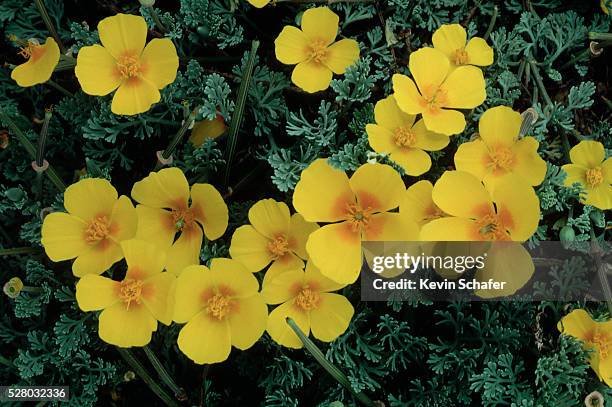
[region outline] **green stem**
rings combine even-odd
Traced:
[[[50,79],[45,83],[47,84],[64,94],[65,96],[72,97],[75,95],[57,83]]]
[[[325,357],[320,349],[306,336],[292,319],[288,317],[286,320],[287,323],[301,340],[305,347],[322,367],[339,383],[344,387],[358,400],[364,405],[370,407],[376,407],[376,404],[371,400],[362,392],[357,392],[351,385],[346,375],[330,362]]]
[[[166,34],[168,31],[161,21],[158,14],[153,6],[146,6],[150,13],[154,23],[159,30],[162,34]]]
[[[146,355],[153,366],[162,380],[170,389],[174,394],[177,400],[183,401],[187,400],[187,395],[184,389],[178,386],[171,377],[168,373],[155,354],[148,346],[144,346],[143,349]]]
[[[163,159],[168,160],[182,139],[187,130],[189,129],[195,120],[199,107],[196,107],[189,115],[187,119],[185,119],[181,127],[170,142],[168,146],[161,154]],[[154,170],[156,171],[162,168],[164,164],[158,159]]]
[[[589,32],[587,37],[591,40],[598,41],[612,41],[612,33],[607,33]]]
[[[548,94],[541,77],[539,72],[539,68],[537,67],[537,63],[530,53],[528,55],[528,63],[529,63],[538,87],[544,98],[548,106],[552,106],[553,102]]]
[[[55,28],[47,11],[43,0],[34,0],[35,3],[48,30],[51,34],[57,43],[61,54],[65,54],[66,50]]]
[[[17,255],[26,254],[36,254],[41,252],[41,248],[29,247],[20,247],[16,248],[0,249],[0,257],[5,256]]]
[[[493,12],[487,29],[483,37],[486,41],[488,39],[495,25],[498,14],[498,8],[496,4],[493,9]]]
[[[143,365],[136,359],[131,351],[127,349],[117,347],[116,349],[122,357],[131,367],[135,372],[148,386],[167,406],[174,407],[179,407],[179,405],[174,401],[170,395],[163,390],[149,374]]]
[[[58,63],[54,69],[54,72],[57,72],[69,70],[73,69],[76,65],[76,59],[73,57],[68,55],[64,55],[62,54]]]
[[[50,120],[52,116],[52,110],[48,108],[45,112],[44,119],[39,138],[39,141],[37,146],[36,163],[39,167],[42,167],[44,163],[44,153]]]
[[[13,363],[11,361],[0,355],[0,363],[8,367],[13,368],[15,367]]]
[[[228,139],[226,159],[226,167],[224,185],[228,187],[232,161],[235,151],[237,140],[245,109],[249,86],[251,81],[252,73],[254,68],[256,53],[259,46],[259,40],[253,40],[251,44],[251,48],[248,61],[243,72],[237,98],[236,106],[233,114],[231,120],[228,133]]]
[[[5,112],[0,108],[0,120],[6,124],[22,145],[30,156],[32,160],[36,160],[36,150],[33,144],[28,140],[26,136]],[[50,164],[45,173],[60,192],[64,192],[66,186],[58,175],[53,167]]]

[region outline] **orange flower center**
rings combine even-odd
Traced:
[[[452,58],[453,61],[455,65],[463,65],[468,63],[469,62],[469,58],[467,53],[463,47],[456,49]]]
[[[230,311],[231,307],[231,303],[230,299],[226,296],[222,294],[216,294],[207,300],[206,305],[206,311],[208,315],[220,321],[224,319]]]
[[[510,238],[498,214],[487,214],[481,218],[476,220],[478,231],[482,238],[486,240],[510,240]]]
[[[372,211],[371,206],[364,209],[357,203],[352,203],[347,205],[347,219],[353,232],[361,231],[367,229],[368,226],[371,219]]]
[[[400,147],[404,147],[408,148],[413,146],[416,141],[416,136],[412,130],[404,127],[399,127],[394,130],[393,136],[393,140],[396,145]]]
[[[116,63],[117,68],[122,79],[128,79],[136,77],[140,75],[141,71],[141,66],[139,58],[132,55],[126,55],[119,57]]]
[[[606,360],[609,356],[612,356],[612,336],[608,333],[595,329],[586,335],[585,341],[597,349],[599,353],[600,361]]]
[[[90,244],[94,244],[98,242],[107,238],[110,233],[110,222],[106,216],[97,216],[89,223],[85,230],[85,238],[86,242]]]
[[[515,156],[513,152],[509,148],[500,146],[498,147],[494,147],[489,150],[489,161],[487,165],[490,170],[495,171],[507,171],[511,169],[514,165],[515,161]]]
[[[309,311],[318,307],[320,300],[320,296],[318,292],[311,290],[309,286],[305,284],[302,288],[295,300],[295,305],[305,311]]]
[[[428,85],[424,86],[421,92],[423,99],[424,100],[420,103],[431,112],[435,112],[439,111],[442,107],[446,105],[448,101],[448,96],[446,90],[438,86]]]
[[[289,244],[288,240],[285,235],[279,235],[268,243],[267,248],[268,250],[275,260],[279,258],[284,256],[289,250]]]
[[[19,43],[24,45],[20,49],[19,54],[26,59],[37,59],[41,54],[43,50],[41,46],[36,39],[30,39],[26,44],[20,39]]]
[[[317,63],[323,63],[326,61],[328,54],[327,46],[325,42],[321,40],[315,40],[310,43],[307,50],[307,54],[309,58],[313,60]]]
[[[604,176],[603,178],[603,173],[601,167],[595,167],[597,168],[592,168],[587,170],[585,176],[587,185],[592,188],[596,187],[597,186],[603,182]]]
[[[432,204],[427,210],[425,216],[425,220],[429,221],[445,217],[446,215],[441,209],[434,204]]]
[[[141,280],[129,279],[130,278],[123,280],[120,284],[120,293],[119,295],[121,299],[126,305],[128,310],[130,306],[134,301],[137,305],[141,303],[141,298],[143,283]]]
[[[173,209],[171,213],[172,219],[174,224],[177,231],[181,231],[185,228],[189,228],[193,225],[195,218],[193,211],[189,208],[183,209]]]

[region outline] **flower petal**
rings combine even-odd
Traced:
[[[596,324],[588,313],[583,309],[575,309],[561,319],[557,325],[558,330],[562,333],[576,338],[581,340],[585,340]]]
[[[440,51],[452,61],[456,51],[462,49],[466,46],[467,34],[464,28],[459,24],[443,24],[432,34],[432,42],[435,49]]]
[[[399,206],[400,199],[405,190],[405,186],[398,172],[394,170],[391,166],[375,163],[366,163],[358,168],[349,180],[350,186],[358,201],[362,208],[369,208],[375,212],[381,212],[390,210]]]
[[[445,218],[436,219],[429,222],[422,226],[420,234],[420,240],[429,242],[446,241],[467,241],[482,240],[479,236],[477,223],[470,219],[454,217],[443,217]]]
[[[217,115],[217,118],[210,120],[203,120],[195,123],[190,136],[189,140],[194,146],[198,147],[202,146],[207,139],[214,139],[224,134],[228,127],[226,125],[222,117]]]
[[[166,252],[160,249],[153,244],[142,240],[132,239],[121,242],[121,246],[128,268],[126,278],[130,278],[134,279],[143,280],[157,275],[163,271],[166,261]]]
[[[137,213],[130,199],[126,195],[121,195],[114,205],[110,217],[110,221],[111,225],[110,230],[110,236],[117,242],[133,238],[136,233],[138,221]]]
[[[571,164],[567,164],[562,166],[562,170],[567,174],[566,178],[564,180],[564,185],[567,187],[571,187],[574,183],[578,183],[582,185],[586,185],[586,175],[587,169],[581,165]]]
[[[297,64],[309,58],[307,51],[309,46],[310,40],[301,30],[293,26],[285,26],[279,35],[275,40],[275,53],[276,57],[281,63],[290,65]]]
[[[412,127],[412,131],[415,133],[416,139],[414,146],[416,148],[428,151],[438,151],[442,149],[448,145],[451,139],[446,135],[436,133],[428,130],[423,119],[421,119]]]
[[[364,233],[362,240],[367,241],[414,241],[418,240],[419,229],[416,223],[411,221],[407,218],[397,213],[380,213],[372,216],[368,227]]]
[[[249,209],[248,218],[251,224],[260,233],[271,240],[280,235],[287,235],[289,230],[290,220],[290,214],[289,209],[285,203],[276,201],[272,199],[262,199],[257,202]]]
[[[358,42],[351,39],[343,39],[334,43],[327,48],[327,57],[323,63],[335,74],[344,74],[347,68],[355,63],[359,59],[360,51]]]
[[[77,303],[80,309],[85,312],[101,310],[110,306],[120,301],[118,295],[120,283],[109,278],[96,275],[86,275],[77,282],[76,287],[76,297]]]
[[[490,195],[480,181],[475,177],[469,173],[458,171],[446,171],[438,180],[434,186],[432,193],[433,200],[440,209],[451,215],[466,218],[472,218],[480,216],[484,212],[491,213],[493,209]]]
[[[177,230],[174,224],[171,212],[164,209],[157,208],[153,208],[143,205],[137,205],[136,210],[138,221],[136,239],[145,240],[154,244],[160,250],[166,251],[173,243]]]
[[[87,225],[84,221],[70,214],[59,212],[49,214],[45,217],[42,227],[42,237],[41,242],[48,257],[55,262],[71,259],[88,250],[89,246],[85,240],[84,232]]]
[[[326,45],[330,45],[335,39],[337,35],[339,24],[339,16],[327,7],[318,7],[316,8],[310,8],[303,13],[301,20],[301,27],[303,32],[311,40],[317,40],[322,41]]]
[[[541,184],[545,177],[547,169],[546,163],[538,154],[539,143],[534,137],[524,137],[517,142],[514,147],[514,150],[516,161],[513,171],[515,173],[532,186],[536,186]]]
[[[393,131],[398,128],[403,127],[409,128],[415,123],[416,116],[405,113],[400,109],[394,96],[392,95],[377,102],[374,109],[375,120],[378,125],[388,130]]]
[[[163,88],[175,80],[179,65],[179,61],[176,49],[172,41],[168,38],[161,39],[157,38],[151,40],[146,46],[141,55],[141,65],[143,66],[142,75],[147,81],[157,86],[158,90]]]
[[[77,62],[75,68],[75,74],[83,91],[90,95],[104,96],[110,93],[121,85],[121,78],[117,71],[116,61],[110,53],[102,46],[97,44],[92,46],[85,46],[80,49],[77,56]]]
[[[303,216],[296,213],[291,216],[290,221],[290,225],[288,237],[289,239],[289,249],[300,257],[306,260],[308,257],[305,247],[310,234],[319,228],[318,224],[304,220]]]
[[[145,45],[147,33],[147,25],[143,17],[139,16],[119,13],[117,15],[105,18],[98,23],[98,28],[100,40],[102,44],[115,59],[127,54],[140,55]]]
[[[247,298],[259,292],[259,283],[255,276],[251,273],[239,262],[233,259],[221,258],[216,258],[211,261],[210,270],[216,286],[220,289],[224,287],[230,289],[232,298]]]
[[[236,229],[232,237],[229,251],[232,258],[242,263],[249,271],[254,272],[260,271],[269,264],[273,260],[273,256],[269,251],[267,247],[271,241],[260,233],[250,225],[243,225]]]
[[[584,140],[570,150],[570,158],[572,163],[575,164],[581,165],[589,169],[599,167],[605,158],[605,152],[603,144],[599,142],[591,140]]]
[[[296,349],[304,347],[301,341],[294,332],[290,326],[286,322],[287,318],[291,318],[305,335],[309,336],[310,328],[310,322],[308,314],[299,309],[291,302],[286,302],[275,308],[270,314],[267,323],[267,331],[272,339],[279,344],[283,346]]]
[[[440,51],[434,48],[423,47],[410,54],[409,63],[409,69],[420,91],[428,87],[438,87],[443,83],[449,74],[450,67],[450,63],[447,57]]]
[[[98,216],[110,216],[118,196],[117,192],[107,179],[93,178],[87,178],[79,181],[69,186],[64,193],[64,206],[69,213],[87,222]]]
[[[131,305],[128,310],[124,302],[119,302],[103,310],[99,318],[99,335],[102,340],[108,343],[124,348],[147,345],[151,339],[152,332],[157,329],[157,320],[153,317],[145,306],[141,305]]]
[[[418,176],[427,172],[431,167],[431,159],[429,155],[421,149],[413,148],[402,148],[404,149],[399,149],[390,155],[390,159],[394,161],[403,168],[407,175],[414,176]]]
[[[217,321],[212,319],[207,316],[206,311],[202,311],[196,315],[183,327],[179,333],[177,341],[179,348],[185,355],[198,364],[209,364],[222,362],[228,358],[231,350],[231,336],[229,324],[225,321]]]
[[[514,175],[508,175],[496,185],[493,195],[493,200],[496,205],[498,214],[502,219],[502,223],[509,230],[512,241],[525,241],[535,233],[540,219],[540,205],[539,200],[532,187]]]
[[[589,190],[586,195],[584,202],[584,204],[593,206],[602,210],[607,210],[612,209],[612,185],[601,184]]]
[[[156,172],[152,172],[142,180],[135,183],[131,192],[132,198],[138,202],[147,206],[157,208],[161,208],[182,209],[187,207],[189,196],[189,186],[184,174],[179,168],[166,168]]]
[[[317,159],[302,171],[300,179],[295,188],[293,196],[293,205],[297,211],[303,216],[305,220],[312,222],[334,222],[345,219],[346,208],[347,204],[355,202],[354,195],[349,185],[349,179],[345,173],[332,167],[327,163],[327,159]]]
[[[347,284],[351,284],[358,278],[362,264],[361,241],[359,233],[352,231],[350,225],[346,222],[332,224],[324,226],[312,233],[307,243],[306,248],[312,262],[318,267],[323,275],[338,283]]]
[[[262,284],[264,284],[269,280],[273,279],[277,276],[291,270],[304,270],[304,261],[294,254],[293,253],[289,253],[284,256],[272,262],[269,268],[266,270]]]
[[[59,47],[53,38],[48,37],[45,43],[34,50],[28,61],[15,67],[11,72],[11,78],[16,81],[19,86],[23,87],[27,87],[46,82],[50,79],[53,72],[59,61],[60,55]]]
[[[304,282],[308,284],[312,287],[316,287],[316,291],[321,292],[328,292],[337,291],[347,286],[344,284],[338,283],[324,276],[320,271],[314,264],[313,262],[308,262],[305,269]]]
[[[167,253],[166,270],[179,275],[187,266],[199,264],[201,245],[202,247],[203,234],[201,228],[196,225],[183,228],[179,237],[168,250]]]
[[[196,218],[203,228],[206,237],[210,240],[216,240],[224,234],[227,228],[229,216],[228,213],[228,208],[221,195],[215,187],[209,184],[194,184],[191,188],[191,199],[192,201],[191,208],[194,212]]]
[[[461,133],[465,129],[466,121],[463,113],[455,110],[444,109],[440,109],[435,112],[430,111],[430,110],[423,112],[423,119],[427,129],[436,133],[443,134],[448,136]]]
[[[483,103],[486,98],[485,83],[482,71],[478,68],[473,66],[460,66],[449,74],[442,86],[447,93],[447,100],[445,107],[461,109],[469,109],[474,108]]]
[[[368,136],[368,140],[371,147],[374,151],[383,154],[390,154],[398,150],[399,148],[395,143],[393,139],[394,133],[393,135],[392,131],[380,125],[376,124],[366,124],[366,132]]]
[[[417,89],[416,85],[411,78],[401,74],[394,74],[392,78],[393,88],[394,93],[393,96],[399,108],[403,111],[409,114],[414,115],[421,113],[425,110],[426,102]]]
[[[264,299],[267,304],[278,304],[286,302],[294,298],[298,293],[295,288],[297,287],[301,287],[304,283],[305,274],[303,270],[296,269],[292,270],[288,270],[276,276],[268,278],[264,282],[261,293]]]
[[[504,146],[509,147],[517,140],[522,121],[521,115],[510,107],[504,106],[496,106],[485,111],[479,119],[479,134],[482,139],[488,146],[493,147]]]
[[[112,100],[111,110],[114,114],[121,115],[134,115],[148,111],[153,104],[159,102],[160,98],[160,94],[157,88],[154,84],[143,78],[135,78],[123,82],[116,91]]]
[[[603,162],[602,166],[602,170],[604,178],[604,182],[609,183],[607,184],[612,184],[612,158],[608,158]]]
[[[214,281],[207,267],[199,265],[186,267],[176,280],[175,293],[175,303],[173,315],[173,320],[178,323],[186,323],[198,313],[204,309],[205,304],[203,300],[203,294],[214,287]]]
[[[493,298],[513,295],[527,283],[534,274],[535,268],[531,255],[521,244],[514,242],[496,242],[487,253],[487,257],[484,268],[476,270],[475,278],[479,281],[486,282],[491,279],[494,281],[502,281],[506,283],[502,289],[481,289],[475,290],[475,294],[482,298]]]
[[[112,265],[123,258],[123,253],[120,246],[108,239],[106,239],[94,246],[90,246],[88,250],[80,254],[76,259],[72,266],[73,274],[77,277],[82,277],[88,274],[96,274],[98,275],[109,269]]]
[[[437,208],[432,198],[432,194],[433,186],[430,181],[424,180],[417,182],[409,187],[404,195],[400,204],[400,214],[420,225],[425,223],[431,219],[437,212]]]
[[[232,345],[241,350],[245,350],[253,346],[258,339],[262,336],[267,326],[268,312],[268,308],[259,293],[254,295],[240,300],[239,305],[232,313],[229,319],[229,324],[231,332],[231,339]]]
[[[324,90],[328,88],[332,79],[332,71],[324,65],[312,60],[306,60],[297,64],[292,73],[291,79],[293,83],[308,93],[313,93]]]
[[[331,342],[346,331],[349,325],[351,319],[354,313],[354,309],[350,302],[342,295],[329,293],[321,293],[319,306],[310,311],[310,316],[311,328],[313,336],[318,339],[325,342]]]
[[[454,157],[455,166],[458,171],[467,172],[473,175],[480,180],[485,180],[485,177],[491,173],[486,166],[486,164],[489,160],[489,151],[484,141],[480,139],[477,139],[473,141],[460,144]]]
[[[176,302],[175,293],[176,276],[172,273],[164,272],[153,276],[147,279],[143,287],[143,296],[142,301],[152,315],[159,321],[166,325],[170,325],[173,319],[175,302]]]
[[[478,37],[474,37],[466,44],[465,50],[468,55],[469,64],[480,66],[487,66],[493,64],[494,55],[493,50],[487,43],[483,38]]]
[[[270,3],[271,0],[247,0],[250,4],[257,8],[262,8],[266,5]]]

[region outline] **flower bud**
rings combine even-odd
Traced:
[[[24,285],[21,279],[17,277],[13,277],[3,286],[3,290],[4,292],[8,297],[13,299],[18,297],[20,293],[24,286]]]

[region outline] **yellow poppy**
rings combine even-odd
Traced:
[[[136,237],[156,244],[160,250],[168,250],[166,270],[178,274],[187,266],[199,263],[199,257],[204,233],[209,240],[214,240],[222,236],[228,226],[228,209],[219,192],[211,184],[194,184],[190,190],[188,182],[180,168],[166,168],[156,172],[151,172],[149,176],[134,184],[131,195],[139,204],[136,208],[139,222]],[[175,240],[177,233],[179,237]]]
[[[419,227],[433,220],[447,216],[434,202],[432,196],[433,186],[430,181],[424,180],[417,182],[409,187],[404,194],[400,203],[399,209],[402,216],[406,217],[411,221],[416,223]]]
[[[434,33],[432,37],[433,47],[445,54],[453,66],[467,65],[486,66],[493,64],[493,50],[482,37],[474,37],[467,41],[467,34],[464,28],[458,24],[446,24],[439,27]]]
[[[95,275],[86,275],[76,284],[76,298],[79,308],[85,312],[102,310],[99,319],[99,337],[108,343],[121,347],[144,346],[150,342],[152,333],[157,330],[157,320],[168,326],[172,321],[174,297],[173,293],[175,281],[175,275],[163,271],[165,260],[165,254],[152,244],[138,240],[130,240],[120,243],[128,266],[125,278],[121,281],[116,281],[109,278]]]
[[[361,242],[367,240],[416,240],[418,235],[417,225],[390,211],[398,206],[406,188],[399,174],[390,166],[379,164],[365,164],[358,168],[350,179],[344,172],[333,168],[328,164],[326,159],[318,159],[303,171],[294,191],[293,200],[294,207],[307,221],[332,223],[313,232],[308,239],[306,249],[310,259],[321,271],[323,275],[338,283],[347,284],[353,283],[358,278],[362,263]]]
[[[506,106],[497,106],[484,112],[479,121],[479,138],[473,141],[464,143],[459,146],[454,158],[457,170],[471,173],[484,182],[488,189],[493,190],[501,179],[509,174],[515,174],[529,185],[536,186],[543,182],[546,172],[546,163],[538,154],[539,142],[532,137],[518,138],[522,120],[519,113]]]
[[[111,106],[111,111],[116,114],[133,115],[144,112],[160,100],[160,90],[175,80],[179,62],[175,47],[170,39],[153,39],[145,46],[148,28],[145,20],[141,16],[118,14],[100,21],[97,27],[102,45],[84,46],[79,50],[75,70],[76,76],[84,92],[91,95],[102,96],[109,94],[116,89]]]
[[[449,216],[433,220],[422,226],[420,237],[423,241],[479,241],[486,240],[525,241],[536,231],[540,216],[539,200],[533,189],[513,176],[509,176],[501,180],[491,195],[479,179],[466,172],[456,171],[446,171],[435,184],[432,191],[433,202]]]
[[[304,262],[308,257],[305,246],[309,235],[319,227],[316,223],[306,222],[300,213],[290,216],[289,209],[285,203],[276,201],[272,199],[265,199],[257,202],[250,209],[248,213],[250,224],[239,227],[233,234],[229,251],[232,258],[240,262],[251,272],[258,272],[272,262],[272,265],[264,277],[268,279],[286,270],[304,268]]]
[[[48,81],[59,61],[60,55],[60,50],[54,38],[48,37],[43,45],[39,45],[38,41],[32,39],[27,42],[27,46],[21,48],[20,54],[28,60],[24,63],[19,65],[12,70],[11,77],[20,87],[28,87]]]
[[[312,93],[327,89],[332,79],[332,74],[343,74],[347,68],[359,59],[359,46],[356,40],[344,39],[334,42],[337,36],[339,24],[339,17],[327,7],[310,8],[304,12],[301,19],[301,30],[293,26],[285,26],[275,41],[275,51],[277,59],[284,64],[292,65],[297,64],[293,71],[291,78],[293,83],[307,92]]]
[[[426,129],[423,118],[415,123],[416,116],[405,113],[400,110],[392,95],[377,102],[374,112],[376,124],[366,124],[366,130],[370,145],[376,152],[389,154],[389,158],[401,166],[408,175],[416,176],[421,175],[429,170],[431,166],[431,157],[424,151],[439,151],[449,144],[449,136],[435,133]]]
[[[257,8],[262,8],[268,4],[269,4],[271,0],[247,0],[250,4]]]
[[[604,381],[608,386],[612,387],[612,320],[604,322],[595,322],[585,310],[581,309],[577,309],[562,318],[558,325],[559,331],[566,335],[576,338],[584,342],[584,350],[590,350],[589,359],[591,367],[596,373],[600,380]]]
[[[178,334],[178,348],[198,365],[222,362],[228,358],[232,346],[242,350],[250,348],[262,335],[265,330],[268,316],[267,307],[259,291],[259,284],[256,278],[240,263],[234,260],[217,258],[212,260],[210,269],[199,265],[187,267],[177,279],[174,321],[178,323],[187,323]]]
[[[206,139],[214,139],[220,136],[225,133],[227,127],[222,116],[218,115],[215,119],[209,120],[203,120],[198,122],[194,124],[189,140],[194,146],[198,147],[202,145]]]
[[[603,144],[599,142],[590,140],[584,140],[570,150],[570,159],[572,164],[563,165],[562,168],[567,174],[565,181],[565,185],[569,187],[575,183],[581,184],[585,191],[584,195],[581,197],[584,204],[593,206],[602,210],[608,210],[612,208],[612,158],[605,158],[605,150]]]
[[[322,273],[309,261],[305,270],[291,270],[265,282],[262,289],[262,294],[268,304],[281,304],[270,313],[267,325],[267,331],[273,340],[284,346],[292,348],[302,348],[302,342],[286,322],[287,317],[292,318],[304,334],[308,336],[311,331],[314,337],[325,342],[331,342],[347,330],[355,309],[343,295],[331,293],[344,287],[344,285],[336,283],[320,274]]]
[[[464,114],[454,109],[471,109],[480,105],[486,99],[485,83],[482,71],[477,67],[466,65],[453,69],[448,58],[440,51],[433,48],[421,48],[410,55],[409,66],[413,79],[401,74],[396,74],[392,77],[393,82],[394,96],[399,107],[405,112],[413,115],[422,114],[425,125],[428,130],[438,133],[448,135],[461,133],[464,129],[466,124]]]
[[[76,258],[72,266],[72,270],[75,276],[81,277],[87,274],[100,274],[124,257],[119,242],[133,238],[136,232],[137,224],[136,212],[130,199],[125,196],[119,197],[114,187],[105,179],[90,178],[81,180],[69,186],[64,193],[64,206],[68,213],[55,212],[46,216],[43,221],[41,242],[49,258],[56,262]]]

